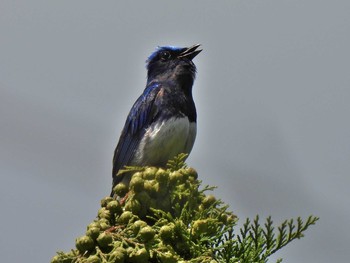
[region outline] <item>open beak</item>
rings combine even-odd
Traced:
[[[178,57],[181,58],[185,58],[185,57],[191,60],[199,54],[202,50],[203,49],[196,49],[200,47],[200,44],[197,44],[192,46],[188,48],[187,48],[181,53],[180,53]]]

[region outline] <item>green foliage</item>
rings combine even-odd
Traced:
[[[271,217],[268,217],[262,227],[259,221],[259,216],[256,216],[252,223],[248,218],[240,230],[238,235],[235,236],[233,227],[224,235],[224,241],[217,256],[224,260],[218,262],[235,262],[246,263],[257,262],[261,263],[269,261],[267,258],[295,239],[298,239],[304,236],[304,232],[309,226],[314,225],[319,218],[313,216],[309,216],[305,223],[299,216],[296,224],[293,219],[286,220],[275,230]],[[282,262],[280,258],[277,262]]]
[[[187,166],[185,162],[185,161],[188,156],[188,154],[182,153],[176,156],[171,160],[169,160],[167,164],[167,168],[172,171],[174,171],[178,170],[182,168],[186,168]]]
[[[299,218],[284,221],[278,228],[274,227],[271,217],[266,218],[265,223],[261,224],[258,216],[252,221],[248,219],[240,230],[236,230],[237,218],[222,201],[207,193],[215,188],[207,186],[200,190],[201,183],[195,170],[186,166],[184,162],[186,155],[179,155],[173,160],[169,161],[166,169],[151,167],[128,167],[121,172],[133,172],[129,187],[125,189],[126,185],[116,185],[115,190],[120,196],[116,199],[107,196],[101,200],[101,207],[95,220],[87,226],[87,231],[84,235],[76,239],[76,248],[67,253],[59,252],[51,259],[51,263],[83,263],[87,262],[116,263],[138,262],[142,263],[151,262],[161,262],[166,263],[185,262],[232,263],[236,262],[245,263],[252,262],[265,263],[271,255],[294,240],[303,237],[305,230],[316,222],[319,218],[311,216],[304,222]]]

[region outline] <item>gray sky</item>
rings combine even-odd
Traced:
[[[291,263],[307,262],[311,263],[348,262],[349,256],[350,144],[349,104],[350,98],[350,2],[346,0],[274,1],[138,1],[24,1],[2,0],[0,6],[0,186],[1,223],[0,252],[2,262],[48,262],[58,249],[66,251],[74,247],[74,239],[84,233],[86,225],[95,218],[101,197],[109,194],[111,182],[111,162],[113,151],[130,107],[142,91],[146,80],[145,60],[157,45],[170,45],[187,46],[201,42],[204,50],[195,60],[198,70],[194,93],[198,114],[198,136],[188,164],[198,170],[204,183],[218,186],[214,193],[231,205],[231,209],[241,218],[272,215],[276,223],[288,218],[312,214],[322,217],[317,225],[306,232],[306,237],[289,245],[276,255]]]

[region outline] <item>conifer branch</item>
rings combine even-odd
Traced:
[[[319,219],[314,216],[309,216],[305,222],[301,218],[286,220],[279,226],[275,227],[270,215],[262,224],[258,215],[253,220],[247,219],[241,228],[237,229],[238,217],[229,210],[229,206],[209,193],[216,187],[206,186],[200,189],[201,183],[195,170],[187,166],[184,162],[186,155],[180,155],[168,162],[167,169],[151,167],[127,167],[120,172],[133,172],[129,187],[118,184],[115,188],[115,192],[123,194],[118,198],[105,197],[101,201],[101,207],[98,211],[97,217],[87,228],[86,234],[76,239],[76,248],[67,253],[59,252],[52,258],[51,263],[125,263],[130,262],[143,263],[152,262],[175,263],[196,262],[213,263],[264,263],[268,262],[269,257],[294,240],[303,237],[306,230]],[[283,260],[278,258],[277,263]]]

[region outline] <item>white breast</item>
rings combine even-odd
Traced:
[[[196,135],[196,123],[189,121],[187,117],[178,118],[174,118],[152,125],[147,129],[143,139],[142,139],[134,157],[133,165],[153,165],[157,166],[161,165],[165,165],[167,161],[180,153],[190,153],[194,143]]]

